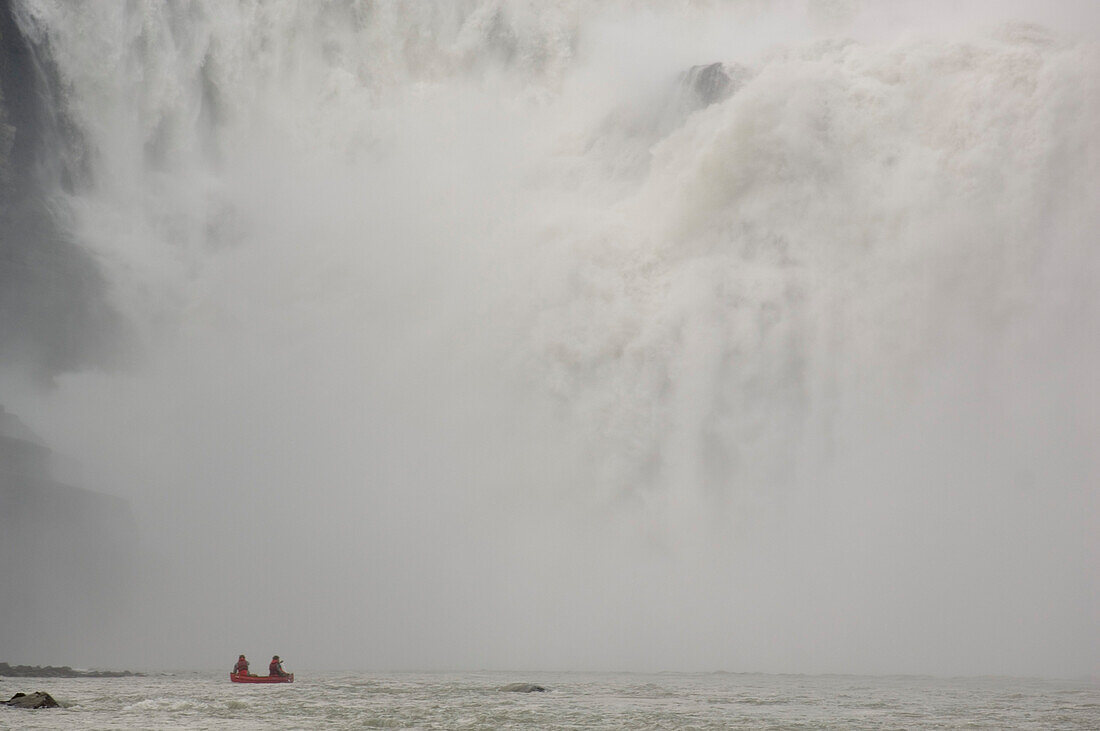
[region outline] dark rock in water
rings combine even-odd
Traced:
[[[707,65],[694,66],[688,69],[681,78],[681,93],[687,96],[681,102],[691,110],[704,108],[712,104],[724,101],[740,89],[754,74],[750,68],[739,64],[712,63]]]
[[[15,677],[49,677],[82,678],[134,677],[142,674],[129,671],[85,670],[75,670],[68,666],[37,666],[17,665],[13,666],[0,661],[0,676]]]
[[[684,84],[694,92],[702,106],[706,106],[722,100],[730,94],[731,80],[721,63],[713,63],[705,66],[696,66],[689,69],[684,78]]]
[[[511,692],[521,692],[525,693],[536,692],[546,692],[547,688],[539,685],[526,683],[512,683],[499,688],[500,691]]]
[[[60,707],[54,698],[47,693],[43,692],[36,692],[31,694],[17,693],[8,701],[0,701],[0,704],[15,707],[28,709],[49,708]]]

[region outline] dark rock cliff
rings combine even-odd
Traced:
[[[0,370],[32,376],[46,385],[59,373],[81,367],[110,365],[121,343],[121,320],[108,304],[106,283],[94,258],[73,238],[68,199],[82,184],[82,141],[64,113],[58,75],[51,64],[47,38],[24,31],[34,28],[21,0],[0,0]],[[0,406],[0,659],[41,659],[80,656],[80,649],[107,645],[103,635],[126,602],[136,555],[136,528],[126,501],[59,482],[51,473],[51,450]]]
[[[20,30],[18,0],[0,0],[0,364],[8,367],[19,366],[43,379],[79,366],[107,364],[122,335],[121,320],[107,302],[105,282],[94,259],[73,241],[65,224],[67,213],[56,194],[72,187],[79,170],[81,140],[59,110],[56,75],[48,62],[48,54],[27,40]]]

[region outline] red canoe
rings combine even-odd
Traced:
[[[286,676],[264,676],[242,675],[231,671],[230,676],[230,681],[237,683],[292,683],[295,675],[292,673]]]

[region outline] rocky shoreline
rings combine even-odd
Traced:
[[[13,666],[6,663],[0,662],[0,676],[11,677],[58,678],[102,678],[125,677],[140,677],[144,674],[128,671],[92,670],[76,670],[68,666],[37,666],[17,665]]]

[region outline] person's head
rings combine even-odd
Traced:
[[[273,657],[273,661],[277,661],[279,660],[279,656],[278,655],[274,655]]]
[[[239,659],[243,660],[244,658],[245,660],[245,656],[246,655],[243,654],[239,655]]]

